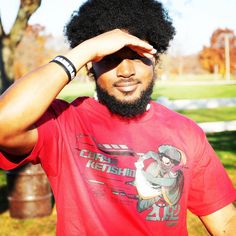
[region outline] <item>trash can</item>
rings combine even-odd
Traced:
[[[52,195],[50,186],[47,177],[42,168],[40,164],[34,165],[28,164],[23,166],[7,172],[7,177],[8,197],[10,216],[13,218],[17,218],[21,219],[30,218],[41,217],[46,216],[51,214],[52,210]]]

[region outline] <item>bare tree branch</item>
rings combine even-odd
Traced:
[[[9,34],[11,42],[11,46],[14,47],[16,47],[21,40],[28,23],[28,21],[32,14],[39,8],[41,4],[41,0],[21,0],[21,3],[18,12],[17,17],[13,26]]]

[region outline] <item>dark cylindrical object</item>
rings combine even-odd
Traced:
[[[18,218],[22,219],[27,218],[43,217],[51,214],[52,208],[52,195],[49,183],[48,182],[47,177],[44,172],[40,164],[36,165],[28,164],[26,165],[7,172],[8,199],[9,203],[10,216],[14,218]]]

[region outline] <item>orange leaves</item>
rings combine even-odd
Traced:
[[[227,36],[229,40],[230,56],[230,67],[231,73],[235,73],[236,71],[236,37],[233,31],[234,30],[226,29],[217,29],[217,30],[213,32],[210,42],[210,47],[204,47],[202,51],[199,54],[199,58],[200,62],[203,67],[203,68],[212,73],[212,72],[216,72],[222,74],[224,74],[226,69],[225,62],[225,42]]]

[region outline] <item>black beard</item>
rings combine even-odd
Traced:
[[[121,116],[127,118],[131,118],[141,114],[145,112],[149,103],[151,99],[151,95],[153,91],[154,84],[154,80],[152,80],[147,88],[143,91],[142,90],[141,96],[137,99],[131,102],[123,102],[118,100],[113,96],[109,95],[107,91],[102,88],[96,83],[96,88],[98,100],[103,104],[107,106],[109,110],[113,113]]]

